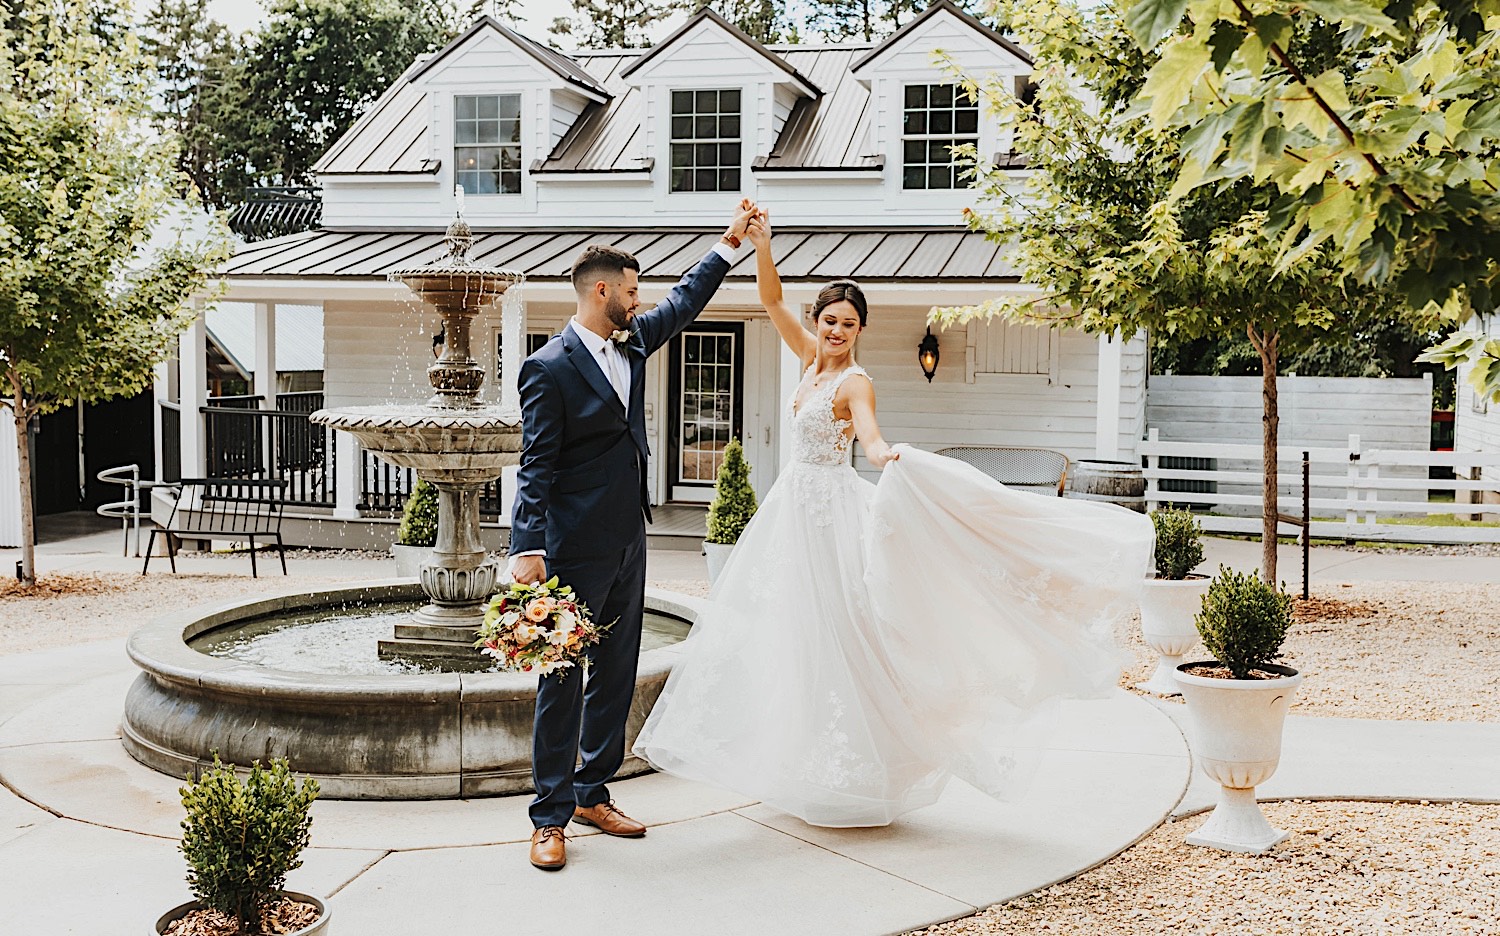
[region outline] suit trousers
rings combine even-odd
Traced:
[[[586,560],[548,559],[548,574],[571,586],[599,624],[612,624],[599,644],[591,649],[588,676],[576,669],[539,679],[533,738],[533,778],[537,794],[528,811],[535,827],[567,825],[576,806],[590,807],[609,800],[606,783],[620,767],[624,759],[626,726],[631,709],[640,653],[646,562],[646,536],[643,528],[636,542],[617,555]]]

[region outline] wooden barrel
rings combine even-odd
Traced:
[[[1146,483],[1140,465],[1121,461],[1082,459],[1074,461],[1070,472],[1067,496],[1078,499],[1101,501],[1119,504],[1135,511],[1144,512]]]

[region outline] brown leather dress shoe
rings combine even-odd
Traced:
[[[594,827],[609,835],[634,838],[646,835],[646,826],[628,817],[615,807],[611,800],[591,807],[575,807],[574,820]]]
[[[535,830],[531,839],[530,860],[535,867],[545,870],[559,870],[566,865],[566,850],[564,828],[555,826],[545,826]]]

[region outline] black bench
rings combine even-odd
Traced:
[[[176,540],[186,537],[243,540],[249,541],[252,576],[258,577],[256,558],[256,539],[274,542],[279,552],[283,575],[287,574],[285,551],[280,532],[284,492],[288,484],[286,480],[209,479],[184,479],[177,483],[174,506],[165,528],[152,529],[142,573],[146,575],[158,532],[165,535],[172,572],[176,572],[175,562]]]

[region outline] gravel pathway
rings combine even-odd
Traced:
[[[1363,582],[1315,587],[1308,602],[1297,601],[1296,620],[1285,643],[1286,662],[1306,675],[1291,712],[1302,715],[1438,721],[1500,721],[1500,584]],[[1119,634],[1137,661],[1120,682],[1128,687],[1149,677],[1155,656],[1140,638],[1138,624],[1132,623]]]
[[[1160,934],[1305,934],[1319,936],[1382,934],[1500,934],[1500,806],[1289,802],[1263,806],[1273,826],[1290,830],[1293,835],[1266,855],[1238,855],[1185,844],[1185,835],[1205,820],[1204,815],[1161,827],[1115,859],[1074,879],[972,916],[921,931],[929,936],[978,936],[982,934],[1067,934],[1071,936],[1156,936]]]

